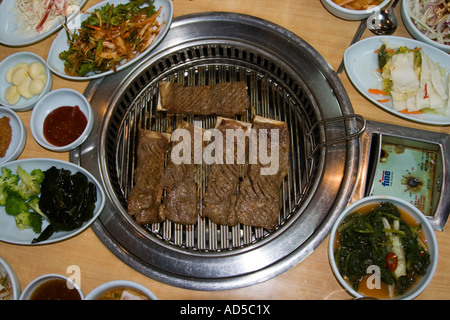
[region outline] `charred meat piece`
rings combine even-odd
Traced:
[[[163,222],[165,218],[161,200],[163,193],[162,180],[163,178],[165,153],[169,147],[170,139],[170,134],[141,129],[139,133],[137,149],[137,165],[134,176],[135,183],[130,192],[128,199],[128,213],[135,218],[136,222],[141,225]]]
[[[183,86],[182,84],[174,82],[163,82],[159,84],[159,96],[158,111],[164,111],[170,114],[185,114],[208,115],[215,114],[230,117],[237,115],[244,115],[249,106],[249,102],[246,83],[239,81],[233,82],[221,83],[204,86]]]
[[[249,166],[248,173],[240,185],[238,197],[234,208],[239,223],[255,227],[262,227],[268,230],[273,229],[276,225],[280,212],[280,191],[282,183],[289,170],[289,131],[286,123],[257,116],[253,121],[252,132],[250,139]],[[267,151],[264,144],[260,144],[261,138],[267,132]],[[264,155],[271,156],[270,161]]]
[[[191,225],[196,223],[199,215],[199,191],[198,178],[200,166],[195,159],[195,139],[202,139],[202,129],[187,122],[181,122],[172,134],[172,138],[169,160],[164,172],[163,185],[166,192],[164,203],[164,210],[167,219],[178,224]],[[173,138],[183,130],[189,137],[180,134],[179,140]],[[200,145],[201,149],[200,154],[203,149],[203,141],[201,140]],[[185,154],[186,151],[191,154]]]
[[[246,165],[245,160],[248,150],[248,135],[244,135],[249,132],[252,124],[230,119],[218,117],[215,128],[221,133],[222,139],[222,151],[218,147],[214,150],[220,154],[216,156],[215,162],[210,165],[207,180],[207,185],[203,200],[203,206],[202,215],[209,218],[213,222],[221,225],[234,226],[237,224],[237,218],[234,210],[231,210],[235,203],[239,181],[243,177]],[[233,140],[227,139],[227,130],[236,133],[233,137]],[[230,153],[232,162],[227,161],[227,152]],[[238,153],[245,153],[240,155],[244,161],[238,159]],[[244,144],[240,150],[238,147],[238,143]]]

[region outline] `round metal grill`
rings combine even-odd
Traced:
[[[148,58],[138,65],[103,79],[92,82],[85,93],[96,111],[97,123],[90,138],[79,150],[71,153],[72,160],[87,168],[102,181],[109,196],[107,207],[93,226],[95,232],[107,247],[126,263],[142,273],[169,284],[196,289],[213,290],[239,287],[262,281],[276,275],[302,260],[325,238],[337,213],[345,207],[350,198],[358,161],[358,139],[350,139],[358,130],[355,119],[345,117],[352,114],[352,109],[344,90],[336,76],[321,56],[299,38],[282,28],[252,17],[226,13],[207,13],[177,18],[174,22],[166,38]],[[248,88],[251,109],[237,120],[250,121],[257,115],[287,122],[290,133],[290,171],[281,188],[280,213],[277,226],[273,231],[241,225],[234,227],[217,225],[199,216],[196,225],[185,226],[166,221],[156,225],[138,226],[127,213],[127,196],[133,184],[137,136],[139,128],[169,132],[181,121],[196,122],[206,129],[214,126],[216,116],[169,115],[157,111],[158,85],[162,81],[174,81],[193,86],[232,81],[246,81]],[[198,171],[198,194],[201,203],[208,169],[205,164]],[[316,125],[328,119],[335,119],[327,125]],[[337,137],[342,137],[342,143],[330,143]]]

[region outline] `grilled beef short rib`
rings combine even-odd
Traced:
[[[169,146],[170,138],[170,134],[141,129],[139,132],[137,150],[137,164],[135,172],[135,183],[130,192],[128,199],[128,213],[135,218],[137,223],[142,225],[161,222],[165,220],[165,215],[161,203],[163,193],[162,180],[163,182],[164,158],[165,154]]]

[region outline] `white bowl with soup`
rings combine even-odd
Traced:
[[[348,206],[336,220],[331,231],[328,246],[329,261],[333,272],[337,280],[345,290],[357,299],[365,298],[408,300],[415,298],[425,289],[430,282],[435,272],[438,259],[438,247],[435,234],[426,216],[413,205],[401,199],[390,196],[370,196],[359,200]]]
[[[46,274],[36,278],[26,286],[21,295],[19,300],[48,300],[52,301],[59,300],[83,300],[84,294],[80,287],[71,279],[63,275],[57,274]]]
[[[158,300],[157,296],[153,292],[143,285],[132,281],[126,280],[113,280],[115,281],[106,282],[95,288],[89,293],[86,295],[85,300]]]
[[[321,0],[322,3],[327,10],[334,15],[342,19],[349,20],[361,20],[368,17],[377,10],[383,9],[389,4],[390,0]]]

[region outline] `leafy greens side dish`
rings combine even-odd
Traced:
[[[115,69],[122,64],[135,58],[137,54],[141,53],[149,47],[165,23],[159,24],[156,18],[160,15],[161,7],[156,11],[152,0],[132,0],[126,4],[112,5],[108,3],[91,13],[89,17],[81,23],[81,27],[73,33],[66,27],[69,48],[59,54],[59,58],[64,62],[65,72],[71,76],[85,76],[91,73],[99,73]]]
[[[357,290],[361,281],[367,274],[368,266],[379,266],[381,281],[388,286],[390,297],[401,295],[417,282],[419,278],[425,274],[430,263],[430,255],[420,233],[421,225],[413,226],[403,220],[397,207],[389,202],[383,202],[366,213],[356,212],[346,217],[338,228],[339,238],[335,253],[336,264],[343,277]]]

